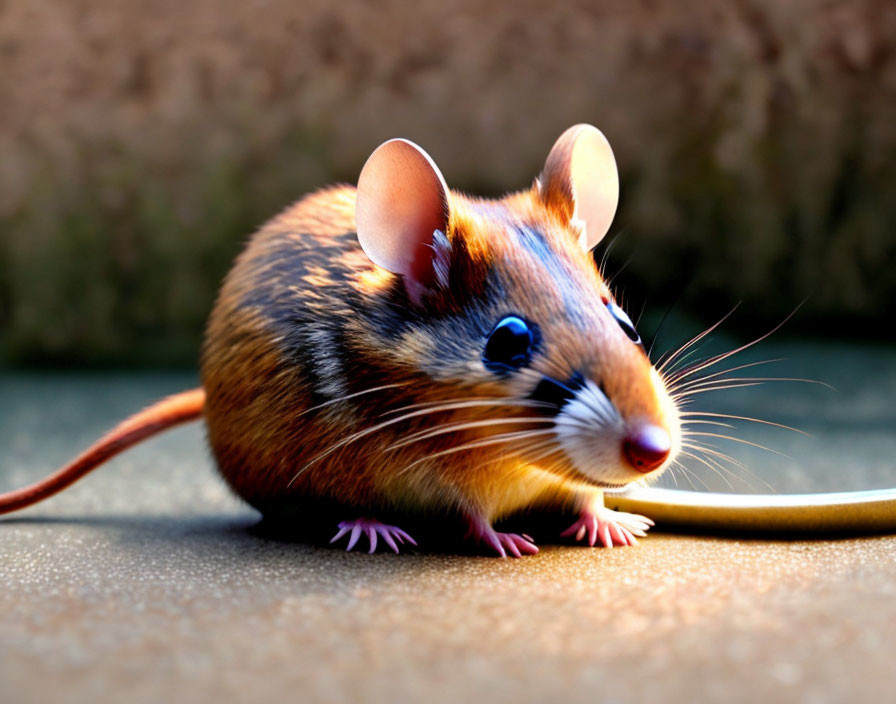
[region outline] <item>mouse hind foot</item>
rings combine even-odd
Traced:
[[[486,545],[499,556],[505,559],[508,555],[514,557],[521,557],[525,554],[532,555],[537,554],[539,550],[531,537],[525,534],[505,533],[496,531],[487,520],[480,518],[469,518],[470,527],[466,537],[471,538],[477,542]]]
[[[376,550],[380,537],[397,555],[399,551],[399,544],[409,543],[415,547],[417,542],[407,533],[399,527],[385,524],[374,519],[360,518],[354,520],[339,522],[338,531],[330,541],[331,544],[338,541],[348,533],[349,537],[346,550],[351,551],[358,542],[362,534],[366,535],[369,543],[369,553],[373,554]]]

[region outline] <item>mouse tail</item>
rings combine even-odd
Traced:
[[[147,438],[177,425],[198,419],[202,416],[206,393],[201,387],[167,397],[126,419],[71,462],[48,477],[29,486],[0,495],[0,514],[16,511],[36,503],[64,489],[115,455]]]

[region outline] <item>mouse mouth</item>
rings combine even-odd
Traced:
[[[656,477],[669,466],[674,455],[672,433],[666,430],[664,422],[647,417],[625,418],[612,402],[603,386],[583,377],[581,373],[576,373],[561,382],[547,376],[541,376],[529,397],[543,404],[552,418],[555,444],[568,461],[561,473],[573,480],[611,492],[620,492],[633,483]]]
[[[636,483],[641,478],[635,477],[631,481],[615,482],[597,479],[579,470],[570,459],[571,469],[563,476],[578,481],[611,493],[619,493],[624,491],[632,484]]]

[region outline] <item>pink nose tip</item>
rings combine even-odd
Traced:
[[[630,465],[636,470],[643,473],[647,473],[659,467],[668,457],[671,449],[671,441],[668,433],[659,426],[647,424],[634,429],[623,441],[623,453]]]

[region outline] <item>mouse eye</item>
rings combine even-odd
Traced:
[[[482,361],[489,370],[497,372],[519,369],[530,361],[532,349],[535,343],[536,335],[535,327],[517,316],[508,316],[501,319],[490,333],[482,354]]]
[[[608,301],[606,305],[609,311],[622,329],[631,340],[637,344],[641,344],[641,339],[632,322],[626,313],[613,301]]]

